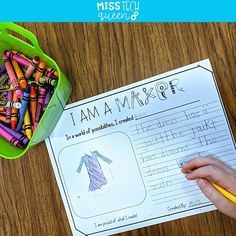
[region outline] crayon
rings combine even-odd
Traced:
[[[35,118],[36,114],[37,106],[37,93],[34,85],[32,83],[30,86],[30,111],[32,123],[34,125]]]
[[[12,60],[12,64],[15,71],[16,75],[18,79],[18,82],[20,86],[22,89],[26,89],[27,83],[27,82],[21,69],[17,62],[18,61]]]
[[[48,90],[45,97],[44,102],[43,112],[44,111],[45,111],[49,103],[51,96],[51,92],[49,88]]]
[[[22,124],[21,133],[24,134],[26,136],[25,130],[25,126],[24,123]]]
[[[49,77],[57,80],[58,80],[58,77],[54,76],[53,74],[49,74],[46,69],[43,76]],[[24,66],[22,69],[25,73],[26,69]],[[35,77],[36,73],[34,73],[30,76]],[[54,69],[53,71],[55,71]],[[50,67],[50,69],[51,69],[51,68]],[[49,76],[49,75],[50,75],[51,76]]]
[[[50,77],[54,77],[58,78],[58,72],[56,70],[49,67],[46,67],[46,69],[44,73],[44,75]],[[31,63],[31,60],[21,52],[20,51],[12,50],[12,54],[13,53],[23,58]],[[30,65],[24,65],[27,67]]]
[[[2,85],[0,83],[0,92],[11,91],[9,90],[14,90],[14,88],[12,84],[8,84]]]
[[[2,91],[4,92],[0,92],[0,100],[6,100],[7,92],[8,91]]]
[[[45,78],[47,84],[52,85],[50,86],[56,87],[58,83],[58,80],[50,77],[46,77],[45,75],[44,79]]]
[[[37,71],[35,74],[35,82],[38,82],[39,80],[43,75],[46,69],[46,63],[44,61],[40,61],[38,66]]]
[[[28,105],[29,98],[30,92],[30,85],[27,85],[27,88],[25,89],[23,97],[21,101],[22,106],[21,107],[19,111],[19,117],[17,126],[15,130],[19,132],[21,129],[25,114],[26,109]]]
[[[6,98],[8,91],[3,91],[1,94],[0,98],[3,100],[6,100]]]
[[[31,63],[31,59],[29,59],[26,55],[19,51],[13,50],[12,49],[12,53],[13,53],[25,59]],[[27,65],[27,67],[28,67],[28,66]]]
[[[18,119],[18,109],[14,108],[12,108],[11,117],[11,128],[14,130],[16,128]],[[15,92],[13,94],[13,102],[18,102],[18,99]]]
[[[0,75],[6,72],[6,68],[5,65],[2,65],[0,68]]]
[[[45,96],[46,91],[45,88],[39,88],[39,92],[38,99],[37,108],[35,120],[33,128],[33,130],[35,130],[39,122],[43,108]]]
[[[47,77],[41,77],[38,82],[38,87],[42,87],[41,88],[45,86],[46,80],[45,78]]]
[[[45,76],[50,77],[54,77],[58,78],[58,72],[55,70],[51,68],[47,67],[46,71],[45,72]]]
[[[4,138],[9,142],[15,146],[20,147],[21,149],[25,149],[24,148],[20,143],[19,140],[18,140],[15,138],[9,133],[4,129],[0,127],[0,135]]]
[[[7,131],[0,127],[0,135],[3,137],[8,141],[15,146],[17,146],[17,145],[19,142],[19,140],[18,140],[8,133]]]
[[[13,86],[15,91],[16,91],[16,94],[18,98],[22,98],[23,94],[21,90],[16,76],[12,67],[11,63],[8,58],[4,55],[3,56],[4,64],[5,64],[8,75]]]
[[[5,101],[0,101],[0,106],[8,108],[15,108],[20,109],[22,106],[23,105],[19,102]],[[8,91],[11,92],[13,91]]]
[[[26,146],[28,144],[29,140],[26,136],[16,131],[9,128],[2,122],[0,122],[0,127],[7,131],[7,132],[20,141],[20,143],[21,143]]]
[[[9,91],[7,95],[7,101],[0,101],[0,105],[4,103],[5,103],[4,107],[6,107],[6,122],[9,126],[11,122],[11,117],[12,109],[11,109],[14,105],[12,101],[13,96],[13,92],[11,91]]]
[[[16,61],[20,64],[28,68],[30,66],[31,62],[32,61],[27,60],[27,59],[15,54],[12,52],[8,50],[6,50],[4,54],[5,54],[5,56]]]
[[[24,128],[26,135],[28,139],[31,139],[32,135],[32,129],[31,124],[30,117],[28,109],[27,108],[25,113],[24,120]]]
[[[2,111],[1,113],[0,111],[0,115],[5,116],[6,116],[6,111]]]
[[[6,122],[6,116],[1,114],[0,115],[0,121]]]
[[[8,84],[9,78],[8,74],[7,73],[3,73],[0,77],[0,84],[3,85]]]
[[[37,68],[37,67],[39,63],[39,57],[37,56],[35,56],[32,61],[28,68],[27,69],[25,73],[25,78],[28,79],[33,73]]]
[[[5,112],[6,110],[6,108],[5,107],[1,107],[0,105],[0,112]]]

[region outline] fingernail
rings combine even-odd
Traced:
[[[185,167],[186,163],[181,163],[181,167]]]
[[[189,173],[184,176],[188,179],[191,177],[191,173]]]

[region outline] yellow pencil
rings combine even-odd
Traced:
[[[224,196],[229,200],[235,204],[236,204],[236,196],[234,196],[234,195],[223,188],[211,181],[210,181],[215,188]]]

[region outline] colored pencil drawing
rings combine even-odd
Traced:
[[[112,164],[112,160],[104,156],[97,151],[95,150],[96,151],[92,151],[89,155],[85,153],[85,155],[81,157],[80,163],[78,169],[77,167],[77,172],[80,173],[84,164],[85,164],[88,174],[90,181],[89,187],[88,189],[89,191],[93,191],[103,188],[101,187],[107,184],[107,180],[104,174],[98,159],[99,158],[104,161],[108,164]]]

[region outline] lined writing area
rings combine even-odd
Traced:
[[[198,157],[210,155],[223,161],[234,168],[236,168],[235,148],[223,110],[219,101],[213,101],[206,103],[202,103],[198,100],[152,114],[138,119],[136,124],[130,127],[131,132],[138,160],[147,189],[153,204],[156,205],[177,200],[179,201],[190,198],[195,198],[196,200],[190,207],[210,202],[206,199],[202,202],[202,194],[195,182],[196,181],[187,181],[184,175],[180,170],[180,165],[188,160]]]

